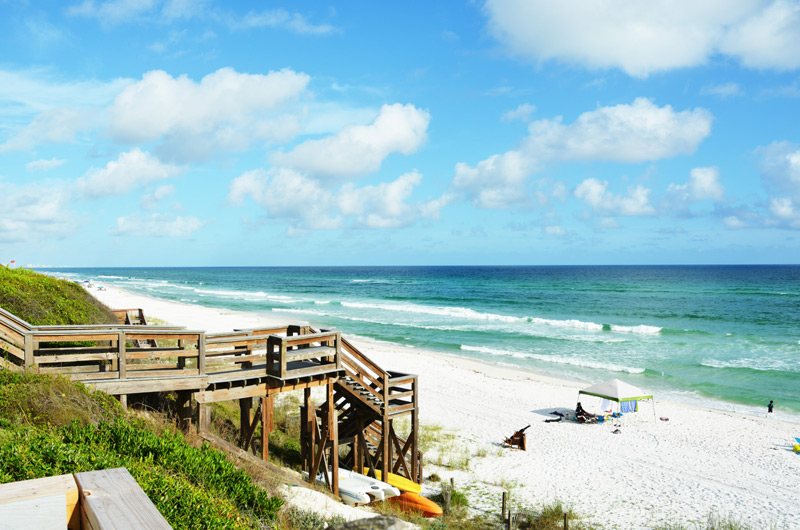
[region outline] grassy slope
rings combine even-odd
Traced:
[[[35,325],[78,324],[107,324],[118,322],[113,313],[76,283],[57,279],[25,269],[10,269],[0,266],[0,307]]]
[[[205,446],[195,447],[165,422],[148,422],[127,416],[114,398],[100,392],[91,392],[79,383],[73,383],[64,378],[28,373],[14,373],[0,369],[0,483],[114,467],[126,467],[173,527],[177,529],[223,528],[238,529],[273,527],[282,501],[254,483],[250,476],[235,468],[222,453]],[[117,323],[114,314],[77,284],[22,269],[0,268],[0,307],[35,325]]]
[[[165,423],[148,422],[127,416],[115,399],[101,392],[91,392],[84,386],[61,377],[0,371],[0,483],[78,472],[119,467],[127,468],[169,523],[176,529],[220,528],[225,529],[256,529],[274,526],[282,501],[254,483],[250,476],[239,470],[220,452],[205,445],[195,447],[187,442],[184,436]]]

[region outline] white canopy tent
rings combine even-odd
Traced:
[[[654,398],[652,394],[647,394],[642,390],[632,385],[617,379],[607,381],[595,384],[579,391],[578,398],[580,401],[580,395],[583,394],[615,402],[618,404],[618,408],[622,411],[624,403],[636,402],[634,406],[638,405],[638,401],[649,400],[653,401],[653,410],[655,418],[655,409]],[[635,407],[634,410],[639,410]]]

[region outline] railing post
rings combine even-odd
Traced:
[[[199,375],[205,375],[206,371],[206,360],[205,356],[206,350],[206,336],[204,331],[198,334],[197,348],[198,346],[198,371]]]
[[[412,381],[412,398],[414,406],[411,412],[411,429],[412,443],[411,447],[412,455],[412,479],[420,483],[422,482],[421,477],[421,470],[418,464],[418,442],[419,420],[418,388],[418,380],[415,376]]]
[[[118,334],[118,379],[126,379],[126,335],[124,331],[120,331]]]
[[[26,332],[23,334],[24,338],[24,364],[26,368],[32,367],[34,364],[34,337],[30,332]]]

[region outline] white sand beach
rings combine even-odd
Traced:
[[[360,350],[388,370],[419,374],[421,423],[441,426],[457,434],[469,459],[468,471],[435,466],[437,455],[425,453],[425,475],[435,472],[444,479],[455,478],[456,488],[467,491],[472,506],[479,510],[499,511],[501,492],[510,490],[513,501],[535,506],[558,499],[603,528],[651,528],[664,522],[689,524],[704,521],[711,512],[762,528],[800,529],[800,456],[791,451],[795,436],[800,436],[800,425],[779,414],[769,417],[734,413],[656,399],[656,415],[670,421],[657,420],[649,402],[640,404],[640,412],[626,415],[621,422],[589,425],[571,422],[545,423],[550,411],[574,409],[579,389],[587,385],[461,358],[384,343],[354,339]],[[111,308],[143,308],[148,317],[156,317],[172,324],[214,332],[259,325],[297,323],[297,319],[285,320],[157,300],[110,288],[89,291]],[[499,447],[502,440],[527,424],[527,451],[513,451]],[[589,398],[582,400],[587,408],[600,405]]]

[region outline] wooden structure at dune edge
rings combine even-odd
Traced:
[[[117,397],[125,407],[130,396],[174,391],[178,398],[178,414],[183,429],[190,430],[193,420],[200,435],[210,427],[210,403],[238,399],[241,414],[240,445],[244,450],[253,450],[253,437],[261,423],[261,458],[268,459],[268,439],[273,427],[273,407],[276,394],[303,389],[304,397],[300,410],[302,460],[312,484],[320,473],[333,493],[338,495],[338,470],[340,465],[375,478],[377,469],[385,478],[390,471],[418,483],[422,483],[422,455],[418,448],[419,409],[417,375],[387,371],[376,364],[337,332],[293,325],[277,328],[242,329],[223,333],[209,333],[177,327],[148,325],[141,309],[115,310],[119,324],[84,326],[34,326],[0,308],[0,369],[33,370],[42,373],[60,374]],[[393,421],[405,416],[411,416],[405,439],[396,433]],[[312,402],[311,388],[324,387],[325,401],[318,407]]]

